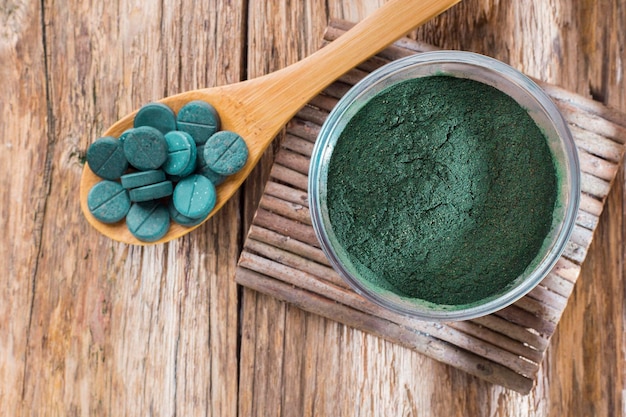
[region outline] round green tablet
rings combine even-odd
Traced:
[[[142,202],[146,201],[155,200],[172,195],[173,190],[173,186],[171,181],[165,181],[154,184],[147,185],[140,187],[131,189],[129,193],[131,202]]]
[[[193,173],[196,169],[197,165],[197,158],[194,159],[189,161],[188,166],[182,170],[184,171],[180,173],[182,174],[176,175],[168,175],[168,179],[169,179],[174,182],[177,182]]]
[[[156,102],[149,103],[141,107],[137,113],[134,120],[134,127],[147,126],[154,127],[164,134],[168,132],[176,129],[176,117],[172,109],[168,106],[162,103]]]
[[[88,193],[87,202],[88,207],[93,216],[98,220],[104,223],[114,223],[124,218],[128,212],[131,204],[127,191],[117,182],[108,180],[104,180],[94,185]]]
[[[197,225],[203,222],[208,215],[196,219],[185,216],[180,213],[175,207],[172,200],[169,201],[168,207],[170,218],[175,222],[183,226],[189,227]]]
[[[167,207],[160,203],[155,201],[134,203],[131,207],[126,216],[126,223],[129,230],[138,240],[149,242],[153,242],[163,237],[169,229],[170,223],[169,213]]]
[[[172,198],[173,204],[178,212],[187,217],[192,218],[200,218],[209,214],[215,205],[216,201],[216,192],[215,187],[209,179],[201,175],[194,174],[182,179],[176,186]]]
[[[220,131],[211,136],[204,146],[203,153],[207,166],[217,173],[224,175],[231,175],[241,170],[247,161],[248,155],[248,149],[246,144],[242,137],[235,132],[227,131]]]
[[[197,166],[197,157],[193,157],[195,158],[190,159],[188,164],[183,170],[180,175],[180,177],[185,177],[193,173],[195,170]]]
[[[194,170],[197,156],[196,144],[193,139],[188,133],[180,131],[171,131],[164,135],[167,145],[167,158],[162,168],[167,174],[183,176],[189,175]]]
[[[130,128],[130,129],[125,130],[118,138],[119,141],[123,143],[125,141],[126,137],[133,129],[134,128]]]
[[[165,174],[162,170],[149,170],[147,171],[140,171],[123,175],[121,177],[121,183],[124,188],[129,189],[140,187],[157,183],[167,180]]]
[[[214,185],[215,186],[217,186],[223,183],[227,177],[227,176],[220,174],[217,173],[207,166],[203,166],[205,167],[199,168],[196,170],[197,174],[201,175],[209,179]]]
[[[188,103],[179,110],[177,116],[177,130],[189,133],[198,145],[204,144],[212,135],[220,129],[220,118],[218,113],[214,107],[207,102],[200,100],[196,100]]]
[[[163,134],[155,128],[147,126],[142,126],[133,129],[125,133],[125,138],[123,142],[124,153],[129,163],[134,167],[140,170],[150,170],[159,168],[167,160],[167,144]]]
[[[109,180],[114,180],[118,178],[125,172],[128,167],[128,162],[123,150],[122,142],[110,136],[106,136],[98,139],[89,146],[86,155],[86,159],[90,169],[101,178]]]
[[[224,182],[227,176],[219,174],[214,171],[208,167],[206,161],[204,157],[204,145],[197,147],[197,162],[196,173],[204,176],[208,178],[215,186],[219,185]]]

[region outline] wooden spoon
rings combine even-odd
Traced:
[[[385,4],[338,39],[301,61],[268,75],[234,84],[185,92],[159,100],[177,112],[184,105],[193,100],[204,100],[211,103],[221,115],[222,129],[237,132],[245,139],[249,150],[249,158],[244,168],[217,187],[217,203],[209,217],[216,213],[235,192],[249,174],[273,139],[298,110],[340,76],[418,26],[452,6],[461,0],[391,0]],[[191,231],[196,227],[186,227],[173,223],[165,237],[155,242],[142,242],[131,234],[123,221],[113,224],[102,223],[93,217],[87,208],[87,195],[92,186],[101,180],[85,164],[80,183],[80,202],[82,210],[89,223],[101,233],[117,241],[140,245],[162,243],[179,237]],[[122,132],[132,127],[136,111],[120,119],[105,132],[104,136],[119,137]]]

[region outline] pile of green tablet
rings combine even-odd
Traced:
[[[202,222],[214,208],[216,201],[216,186],[222,183],[226,178],[242,169],[248,158],[248,149],[244,140],[235,132],[220,130],[220,119],[218,113],[209,103],[202,101],[192,101],[181,108],[177,114],[164,103],[149,103],[140,109],[134,119],[134,127],[126,131],[118,138],[108,136],[97,139],[87,150],[87,162],[91,170],[104,180],[95,185],[89,192],[87,202],[90,211],[97,220],[106,223],[114,223],[125,219],[130,232],[139,240],[150,242],[158,240],[167,234],[171,220],[184,226],[193,226]]]

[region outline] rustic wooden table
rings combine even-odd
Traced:
[[[264,74],[298,60],[319,48],[329,17],[357,21],[375,9],[383,0],[218,0],[167,2],[123,0],[117,2],[4,0],[0,5],[0,220],[5,236],[0,242],[0,257],[5,273],[0,274],[0,409],[8,415],[170,415],[253,416],[390,415],[423,416],[448,415],[616,416],[626,414],[625,325],[626,314],[624,277],[626,180],[621,170],[610,194],[583,271],[552,342],[534,389],[527,397],[491,384],[391,343],[237,286],[233,279],[238,256],[272,160],[270,151],[241,191],[212,220],[181,240],[158,246],[136,247],[115,243],[97,234],[81,216],[77,194],[86,147],[119,117],[149,101],[194,88],[230,83]],[[477,51],[499,58],[533,76],[625,111],[626,2],[605,0],[548,0],[528,1],[467,0],[412,34],[439,47]]]

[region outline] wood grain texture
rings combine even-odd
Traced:
[[[3,178],[10,183],[11,194],[3,192],[3,205],[12,203],[17,210],[7,218],[11,239],[2,241],[2,259],[14,259],[16,271],[2,278],[2,288],[13,288],[11,294],[2,293],[2,334],[10,326],[8,347],[2,339],[2,410],[15,410],[14,415],[235,415],[237,392],[237,289],[231,278],[239,244],[240,228],[237,201],[231,202],[221,214],[192,237],[148,249],[117,244],[96,234],[81,217],[75,194],[86,148],[110,124],[121,115],[151,100],[205,83],[215,84],[236,81],[242,77],[242,42],[244,10],[241,3],[227,2],[202,5],[131,2],[47,2],[28,4],[27,23],[17,34],[18,42],[3,50],[2,62],[19,52],[11,61],[13,71],[2,70],[13,79],[3,106],[3,138],[11,138],[16,153],[3,160]]]
[[[156,415],[215,416],[286,415],[437,415],[550,416],[624,415],[625,362],[624,299],[625,175],[613,186],[578,283],[561,282],[562,292],[575,291],[552,340],[536,388],[526,397],[485,382],[402,347],[246,289],[239,292],[233,280],[242,238],[259,201],[271,161],[271,153],[237,198],[227,204],[220,215],[181,240],[147,249],[114,243],[97,235],[83,219],[75,196],[86,148],[112,121],[151,100],[195,88],[231,83],[282,67],[318,49],[329,18],[362,19],[384,0],[219,0],[167,2],[120,0],[115,2],[6,0],[0,4],[0,133],[0,223],[6,232],[0,242],[0,261],[6,272],[0,275],[0,411],[14,415]],[[503,59],[531,75],[626,111],[623,70],[626,15],[623,2],[608,0],[552,0],[526,1],[465,0],[460,4],[413,35],[423,42],[481,52]],[[584,201],[587,212],[599,214],[601,206],[592,200]],[[571,265],[562,264],[566,276]]]
[[[0,257],[4,272],[0,276],[0,359],[0,403],[5,410],[17,410],[22,403],[22,395],[25,385],[30,377],[25,368],[28,359],[27,348],[30,337],[31,310],[34,281],[41,271],[37,260],[41,252],[41,231],[44,221],[43,217],[50,181],[48,104],[46,94],[46,71],[40,8],[34,2],[17,1],[5,3],[0,7],[0,76],[6,85],[0,93],[0,172],[0,187],[2,195],[0,199],[0,225],[4,231],[4,238],[0,240]],[[32,176],[25,168],[37,174]]]

